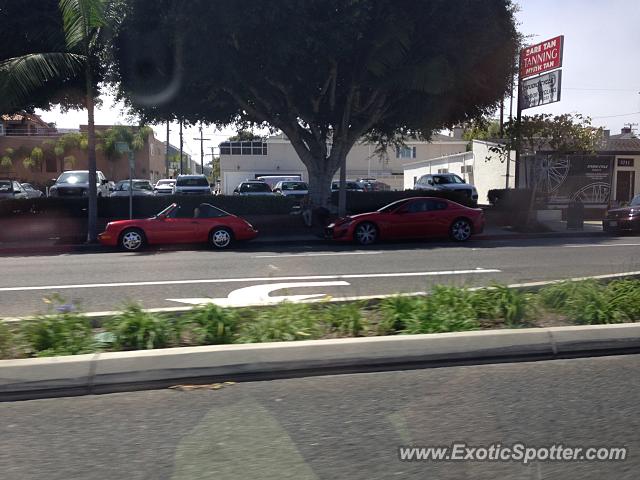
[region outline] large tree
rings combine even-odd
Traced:
[[[354,144],[366,134],[386,143],[405,136],[429,137],[434,130],[493,112],[508,87],[518,39],[510,0],[237,0],[232,2],[224,0],[132,0],[114,45],[123,98],[148,121],[162,121],[168,118],[184,118],[187,122],[268,126],[286,134],[309,173],[309,189],[313,204],[324,205],[328,202],[331,180]]]
[[[11,106],[23,104],[32,105],[31,95],[45,95],[44,99],[53,102],[62,84],[82,82],[82,105],[86,108],[88,116],[88,159],[89,181],[88,220],[88,242],[97,241],[96,138],[94,124],[94,109],[97,95],[95,73],[98,68],[104,47],[104,40],[103,36],[111,8],[115,8],[115,3],[109,0],[59,0],[58,4],[62,21],[63,44],[56,44],[36,50],[38,42],[32,45],[33,49],[20,55],[0,61],[0,98],[5,98],[5,102]]]

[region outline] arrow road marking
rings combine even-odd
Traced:
[[[293,282],[269,284],[256,285],[235,290],[230,293],[227,298],[198,298],[166,299],[170,301],[195,305],[210,304],[215,304],[222,307],[230,307],[253,306],[278,304],[285,301],[290,302],[298,302],[310,299],[322,297],[326,297],[326,294],[313,294],[270,296],[269,294],[274,291],[293,288],[331,286],[349,286],[350,284],[344,281],[334,281],[332,282]]]

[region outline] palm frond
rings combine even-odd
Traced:
[[[60,0],[59,5],[63,18],[65,35],[67,47],[71,50],[88,44],[94,31],[105,25],[104,0]]]
[[[5,60],[0,63],[0,94],[9,99],[21,99],[27,96],[34,90],[44,85],[49,81],[56,79],[73,78],[81,72],[86,60],[86,56],[69,53],[40,53],[38,54],[30,54]]]

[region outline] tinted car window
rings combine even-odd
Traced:
[[[242,184],[240,188],[240,192],[244,193],[255,192],[272,192],[268,184],[256,182],[257,183],[246,183]]]
[[[292,191],[299,190],[307,190],[308,188],[307,184],[302,182],[286,182],[282,184],[282,190]]]
[[[0,180],[0,192],[7,192],[12,190],[12,184],[10,181],[6,180]]]
[[[203,187],[209,187],[208,181],[204,178],[199,178],[186,178],[178,179],[176,183],[177,186],[187,186],[194,187],[192,186]]]

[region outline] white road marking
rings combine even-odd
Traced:
[[[150,281],[113,283],[59,285],[37,286],[1,287],[0,292],[80,289],[148,286],[169,285],[208,284],[243,283],[249,283],[279,281],[329,280],[353,279],[362,278],[383,278],[456,275],[471,274],[502,273],[500,269],[488,269],[477,267],[477,269],[436,271],[391,273],[382,273],[374,274],[370,273],[360,274],[326,275],[277,277],[258,277],[236,278],[208,279],[184,280]]]
[[[589,248],[610,247],[621,247],[636,246],[640,246],[640,243],[619,243],[615,244],[575,244],[563,245],[564,248]]]
[[[285,302],[301,302],[312,299],[323,299],[328,297],[324,294],[307,294],[297,295],[269,296],[270,293],[274,291],[292,288],[329,286],[349,286],[350,284],[344,281],[334,281],[332,282],[293,282],[256,285],[235,290],[230,293],[227,298],[196,298],[166,299],[170,301],[195,305],[211,304],[215,304],[222,307],[237,307],[271,305]]]
[[[286,254],[270,255],[257,255],[253,258],[272,258],[295,257],[312,257],[335,256],[342,256],[365,255],[379,255],[385,252],[379,251],[356,251],[352,252],[339,252],[317,253]]]

